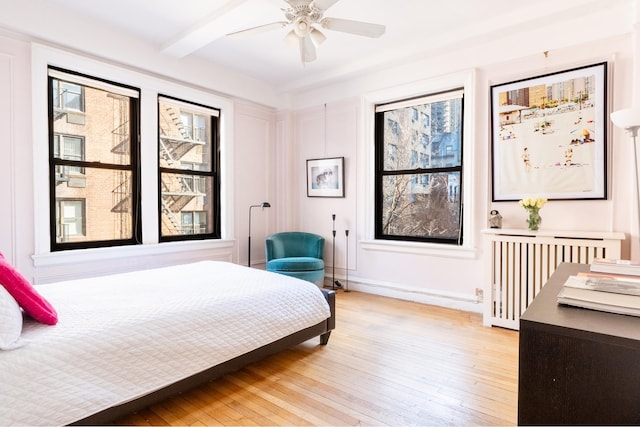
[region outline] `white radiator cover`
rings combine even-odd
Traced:
[[[489,242],[489,251],[491,262],[488,279],[484,291],[484,308],[483,321],[485,325],[502,327],[519,330],[519,318],[560,263],[567,262],[588,264],[595,258],[603,258],[620,259],[621,243],[625,238],[624,233],[608,232],[551,231],[533,231],[514,229],[487,229],[482,231]]]

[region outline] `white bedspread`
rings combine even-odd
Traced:
[[[141,396],[322,321],[330,316],[329,307],[319,288],[311,283],[285,276],[223,262],[205,261],[191,264],[38,286],[38,290],[57,310],[60,319],[56,326],[47,326],[25,319],[22,336],[29,344],[16,350],[0,352],[0,425],[59,425],[71,423],[99,411]]]

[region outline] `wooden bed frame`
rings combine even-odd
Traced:
[[[319,323],[237,357],[217,365],[172,384],[166,387],[136,399],[104,410],[77,421],[69,425],[105,425],[117,419],[152,405],[165,399],[198,386],[232,372],[239,370],[247,365],[263,359],[268,356],[292,347],[315,337],[319,336],[321,345],[327,345],[332,330],[335,328],[335,291],[321,289],[331,309],[331,317]]]

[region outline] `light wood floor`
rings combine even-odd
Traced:
[[[482,326],[481,315],[360,293],[339,291],[337,297],[337,325],[327,346],[320,346],[317,339],[312,340],[140,412],[120,420],[118,424],[137,425],[466,425],[515,425],[517,421],[518,334],[514,331]]]

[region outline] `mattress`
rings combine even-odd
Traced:
[[[67,424],[118,404],[132,400],[327,319],[330,315],[330,309],[320,289],[311,282],[219,261],[204,261],[190,264],[42,285],[36,288],[57,310],[59,318],[57,326],[47,326],[25,318],[22,336],[28,344],[15,350],[0,352],[0,425],[60,425]]]

